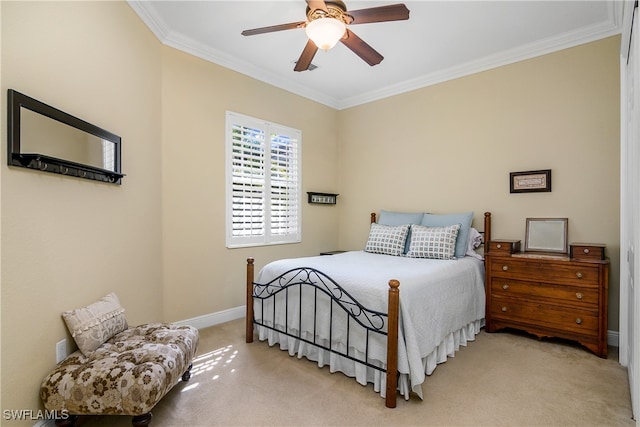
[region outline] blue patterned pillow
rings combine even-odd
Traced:
[[[473,219],[473,212],[465,212],[467,213],[449,214],[433,214],[425,213],[421,223],[421,225],[431,227],[439,227],[448,226],[456,224],[460,224],[461,226],[456,244],[455,254],[456,258],[464,258],[466,251],[468,242],[469,232]]]
[[[407,236],[410,225],[388,226],[375,223],[372,223],[368,240],[364,250],[367,252],[398,256],[403,255]]]
[[[409,250],[406,256],[413,258],[424,258],[448,260],[455,258],[456,241],[461,225],[455,223],[454,225],[442,227],[430,227],[419,225],[411,225],[411,240],[409,246]]]

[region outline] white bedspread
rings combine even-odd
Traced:
[[[363,305],[369,309],[387,312],[389,279],[397,279],[400,283],[400,307],[398,356],[399,390],[407,400],[411,390],[422,398],[422,385],[426,376],[432,373],[438,363],[442,363],[468,341],[473,340],[483,324],[485,309],[484,268],[483,262],[473,257],[451,260],[416,259],[368,253],[363,251],[354,251],[335,255],[280,260],[270,263],[259,272],[256,282],[263,284],[291,269],[302,267],[312,267],[324,273],[333,279]],[[355,378],[360,384],[373,383],[374,389],[384,397],[386,387],[384,374],[343,357],[330,354],[313,346],[266,328],[258,327],[260,341],[268,339],[270,346],[279,343],[281,349],[288,350],[291,355],[304,356],[317,362],[321,367],[329,363],[331,372],[340,371]],[[377,366],[385,366],[386,356],[385,339],[373,339],[370,343],[369,357],[374,359]],[[364,350],[364,339],[349,331],[351,351],[361,354]],[[312,321],[302,320],[303,337],[313,339]],[[346,332],[333,330],[331,341],[342,349],[343,345],[334,343],[346,337]],[[298,331],[300,321],[294,316],[289,316],[287,321],[289,328]],[[261,318],[264,309],[258,303],[253,310],[257,320]],[[322,335],[328,344],[328,331],[322,329],[314,335]],[[284,314],[276,316],[276,323],[284,323]],[[273,316],[264,311],[267,320]]]

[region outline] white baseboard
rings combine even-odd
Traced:
[[[189,325],[200,329],[213,326],[244,317],[246,313],[246,306],[241,306],[230,309],[204,315],[193,318],[175,322],[172,322],[179,325]]]
[[[608,345],[616,347],[619,347],[619,332],[617,331],[613,331],[609,330],[608,332],[607,341]]]

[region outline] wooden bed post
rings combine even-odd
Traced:
[[[389,281],[388,308],[388,324],[387,347],[386,393],[386,407],[391,408],[396,408],[398,374],[397,369],[398,343],[398,327],[399,305],[399,286],[400,284],[398,280],[393,279]]]
[[[370,215],[370,221],[372,224],[376,222],[376,213],[374,212],[373,211]]]
[[[484,251],[485,253],[489,252],[489,249],[490,245],[488,245],[488,244],[491,239],[491,212],[485,212],[484,215]]]
[[[246,343],[253,343],[253,293],[254,271],[254,259],[250,257],[247,258],[246,277]]]

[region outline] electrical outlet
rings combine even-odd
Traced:
[[[56,363],[60,363],[68,354],[67,345],[67,341],[68,340],[64,339],[56,343]]]

